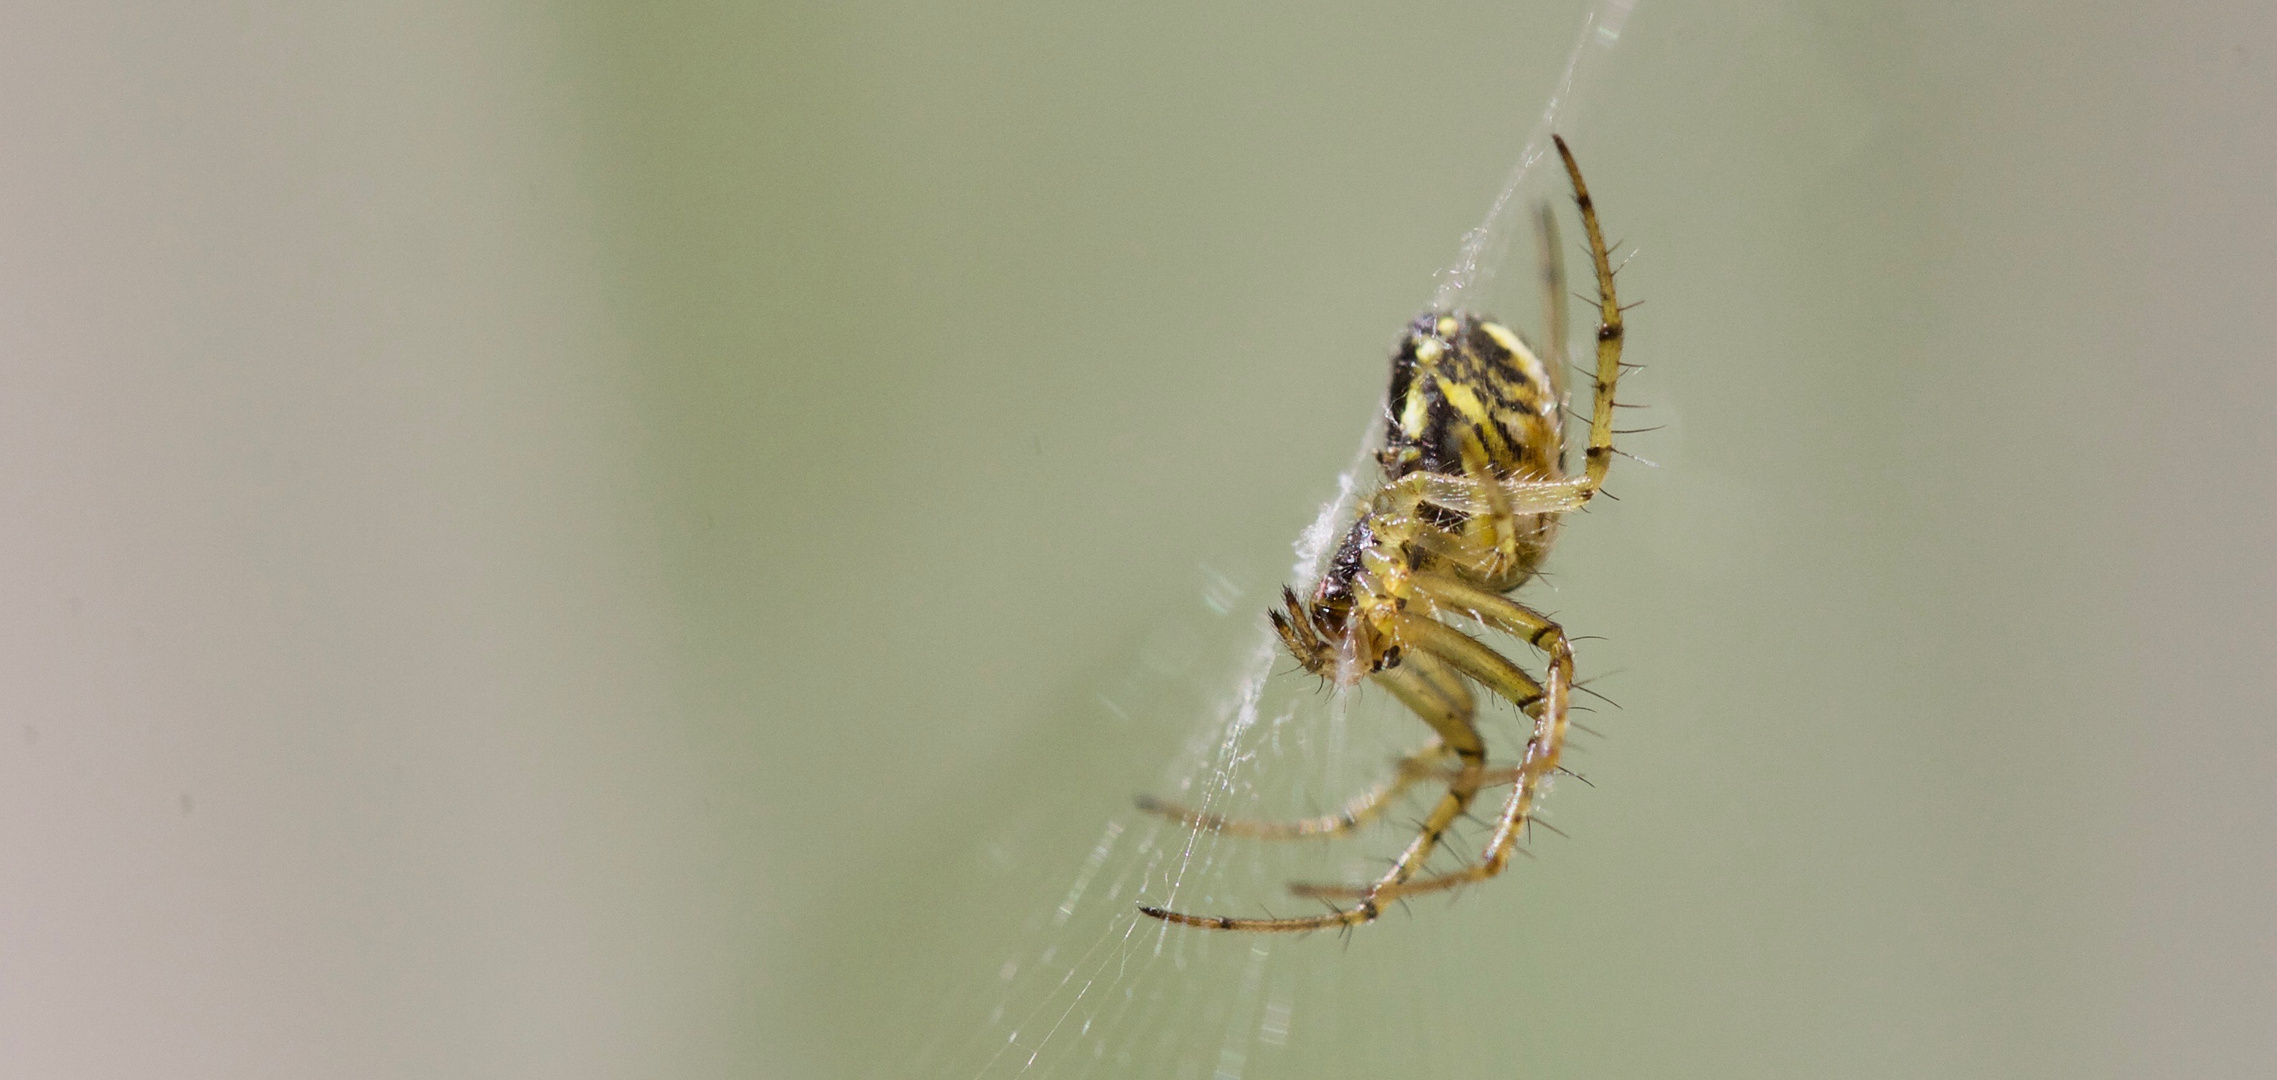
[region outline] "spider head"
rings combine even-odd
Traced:
[[[1399,647],[1374,629],[1371,622],[1348,609],[1340,614],[1320,603],[1307,604],[1285,589],[1283,608],[1269,612],[1269,619],[1292,656],[1307,670],[1342,687],[1356,685],[1362,678],[1399,664]]]

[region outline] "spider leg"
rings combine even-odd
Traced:
[[[1419,750],[1396,760],[1393,777],[1348,802],[1338,813],[1288,820],[1230,818],[1144,795],[1136,796],[1134,803],[1141,811],[1165,817],[1195,830],[1265,840],[1287,840],[1317,837],[1334,838],[1354,833],[1378,820],[1412,785],[1425,780],[1453,783],[1462,767],[1442,768],[1437,764],[1450,754],[1436,739]],[[1482,789],[1516,783],[1523,773],[1520,768],[1512,767],[1482,771],[1478,786]]]
[[[1378,819],[1415,782],[1445,775],[1439,765],[1449,754],[1443,743],[1435,740],[1396,761],[1392,777],[1347,802],[1339,812],[1290,820],[1231,818],[1143,795],[1134,800],[1139,810],[1171,819],[1195,830],[1266,840],[1280,840],[1340,836],[1355,832]]]
[[[1366,889],[1368,900],[1379,901],[1450,889],[1490,878],[1502,872],[1532,816],[1546,779],[1557,770],[1568,727],[1567,716],[1572,679],[1572,659],[1569,638],[1555,622],[1515,601],[1451,578],[1435,575],[1417,575],[1416,586],[1439,603],[1474,615],[1486,624],[1525,639],[1548,656],[1547,686],[1534,701],[1523,701],[1497,688],[1497,692],[1520,703],[1536,721],[1518,769],[1518,778],[1478,862],[1455,872]],[[1337,886],[1307,886],[1291,889],[1301,895],[1325,898],[1356,895],[1360,890]],[[1500,661],[1499,655],[1457,631],[1441,628]]]
[[[1482,576],[1491,579],[1500,578],[1519,563],[1518,523],[1508,496],[1495,473],[1483,444],[1474,430],[1464,430],[1461,435],[1460,452],[1466,474],[1477,480],[1477,488],[1485,504],[1485,512],[1473,518],[1486,533],[1486,549]]]
[[[1489,493],[1487,482],[1471,475],[1415,472],[1387,484],[1373,502],[1371,512],[1380,519],[1404,521],[1414,518],[1421,503],[1472,514],[1490,513],[1498,500],[1511,515],[1560,514],[1580,509],[1589,499],[1586,477],[1546,478],[1505,478],[1496,483],[1500,491]]]
[[[1475,638],[1428,616],[1402,613],[1395,617],[1396,632],[1403,644],[1439,659],[1530,714],[1546,698],[1545,688],[1515,664]],[[1418,574],[1414,579],[1420,588],[1425,582],[1461,585],[1440,575]],[[1517,606],[1502,597],[1471,586],[1460,586],[1482,597],[1490,597],[1511,608]]]
[[[1354,906],[1317,916],[1288,918],[1245,918],[1197,915],[1141,905],[1142,914],[1173,923],[1204,928],[1261,932],[1299,932],[1332,927],[1351,927],[1375,920],[1382,910],[1373,893],[1411,879],[1475,797],[1484,776],[1485,747],[1473,721],[1473,705],[1466,690],[1459,701],[1443,696],[1442,672],[1432,660],[1417,658],[1373,676],[1436,731],[1440,741],[1463,761],[1444,794],[1423,821],[1417,835],[1394,864]],[[1419,620],[1453,635],[1435,620]]]
[[[1587,490],[1593,495],[1603,484],[1613,455],[1612,428],[1616,385],[1622,369],[1621,358],[1624,330],[1620,305],[1615,290],[1613,270],[1592,201],[1576,161],[1562,137],[1552,136],[1568,174],[1588,241],[1598,285],[1599,318],[1592,418],[1586,456]]]
[[[1397,760],[1392,777],[1348,802],[1340,812],[1286,821],[1232,818],[1141,795],[1134,799],[1139,810],[1163,816],[1198,830],[1261,839],[1276,840],[1339,836],[1355,832],[1381,817],[1414,783],[1429,779],[1450,781],[1454,774],[1439,766],[1453,752],[1441,738]],[[1460,678],[1429,657],[1422,657],[1374,677],[1376,682],[1419,716],[1437,713],[1470,716],[1474,700]],[[1515,782],[1505,771],[1487,776],[1486,784]]]
[[[1460,699],[1442,700],[1433,695],[1400,691],[1401,683],[1431,683],[1446,670],[1426,652],[1405,665],[1377,674],[1377,680],[1391,690],[1437,732],[1441,743],[1455,752],[1461,764],[1445,793],[1426,817],[1415,839],[1377,883],[1379,888],[1409,880],[1436,849],[1447,830],[1465,813],[1482,782],[1486,757],[1485,746],[1474,722],[1475,707],[1467,690],[1451,679],[1445,680],[1461,691]]]
[[[1571,362],[1569,347],[1569,320],[1564,262],[1556,216],[1551,206],[1545,201],[1539,208],[1536,235],[1543,293],[1541,314],[1546,324],[1546,337],[1550,358],[1546,366],[1551,378],[1554,396],[1559,407],[1565,404],[1565,372]],[[1559,472],[1565,468],[1562,444],[1558,458]]]

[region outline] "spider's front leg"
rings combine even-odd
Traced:
[[[1583,224],[1598,285],[1599,324],[1596,333],[1596,366],[1592,397],[1592,417],[1585,457],[1587,490],[1592,495],[1603,486],[1614,451],[1612,443],[1616,387],[1622,368],[1621,359],[1625,333],[1622,311],[1615,290],[1614,271],[1593,202],[1574,157],[1562,137],[1552,136],[1570,180],[1576,205]]]

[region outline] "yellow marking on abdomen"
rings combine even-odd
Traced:
[[[1504,438],[1498,424],[1494,423],[1491,413],[1470,386],[1453,382],[1442,376],[1433,377],[1444,399],[1478,431],[1491,459],[1498,461],[1508,460],[1511,449]]]

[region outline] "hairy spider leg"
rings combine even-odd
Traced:
[[[1570,362],[1568,297],[1560,233],[1554,208],[1547,200],[1538,207],[1536,235],[1541,279],[1543,310],[1550,361],[1545,365],[1552,380],[1552,393],[1561,411],[1566,405],[1566,373]],[[1562,473],[1566,467],[1565,447],[1561,438],[1557,460],[1558,469]]]
[[[1570,642],[1559,624],[1519,603],[1452,578],[1418,574],[1416,587],[1441,605],[1473,616],[1489,626],[1525,639],[1549,658],[1540,709],[1530,710],[1536,727],[1526,746],[1517,782],[1477,863],[1449,874],[1389,884],[1379,882],[1369,886],[1293,884],[1290,891],[1298,895],[1325,898],[1363,896],[1375,902],[1437,891],[1485,880],[1502,872],[1531,818],[1545,781],[1556,769],[1566,740],[1573,667]]]
[[[1452,755],[1436,739],[1414,753],[1395,759],[1393,777],[1349,801],[1341,811],[1312,817],[1282,820],[1235,818],[1197,810],[1183,805],[1143,795],[1133,799],[1139,810],[1164,817],[1195,830],[1269,841],[1340,837],[1358,831],[1378,821],[1411,787],[1427,779],[1450,784],[1461,767],[1443,768],[1439,763]],[[1517,783],[1524,770],[1514,766],[1490,769],[1481,774],[1479,786],[1482,790]]]
[[[1441,763],[1456,754],[1445,740],[1436,737],[1422,747],[1396,760],[1392,777],[1349,801],[1339,812],[1292,820],[1269,820],[1226,817],[1143,795],[1136,798],[1138,808],[1204,831],[1268,840],[1283,840],[1344,835],[1358,830],[1378,819],[1414,784],[1425,779],[1452,779]],[[1372,679],[1419,717],[1433,711],[1451,715],[1471,716],[1474,706],[1471,694],[1459,677],[1426,655]],[[1482,786],[1516,782],[1516,769],[1505,769],[1482,776]]]
[[[1229,817],[1141,794],[1133,800],[1139,810],[1171,819],[1195,830],[1256,839],[1281,840],[1340,836],[1358,831],[1381,817],[1413,783],[1440,775],[1440,764],[1451,754],[1441,742],[1434,740],[1394,761],[1393,776],[1348,801],[1339,811],[1318,816],[1280,820]]]
[[[1309,917],[1259,918],[1196,915],[1148,905],[1140,908],[1143,914],[1173,923],[1212,929],[1258,932],[1297,932],[1362,925],[1381,916],[1381,901],[1403,894],[1402,884],[1410,880],[1475,797],[1483,779],[1484,745],[1469,714],[1440,713],[1437,700],[1421,696],[1417,699],[1430,710],[1418,713],[1463,760],[1463,766],[1423,823],[1416,838],[1375,885],[1357,891],[1358,903],[1349,908]],[[1418,654],[1432,656],[1525,708],[1545,700],[1542,688],[1510,661],[1468,635],[1430,617],[1397,616],[1396,630],[1405,646]],[[1396,675],[1400,668],[1382,674]]]
[[[1602,487],[1611,459],[1616,385],[1620,374],[1624,324],[1615,290],[1614,275],[1594,205],[1576,161],[1562,137],[1552,136],[1568,174],[1588,241],[1599,292],[1599,319],[1592,417],[1586,460],[1587,491],[1593,495]]]
[[[1500,580],[1518,570],[1521,560],[1518,519],[1512,510],[1508,495],[1499,482],[1485,447],[1474,431],[1464,430],[1460,438],[1460,453],[1466,474],[1479,480],[1478,489],[1484,500],[1486,512],[1477,518],[1487,529],[1488,549],[1479,573],[1488,580]]]

